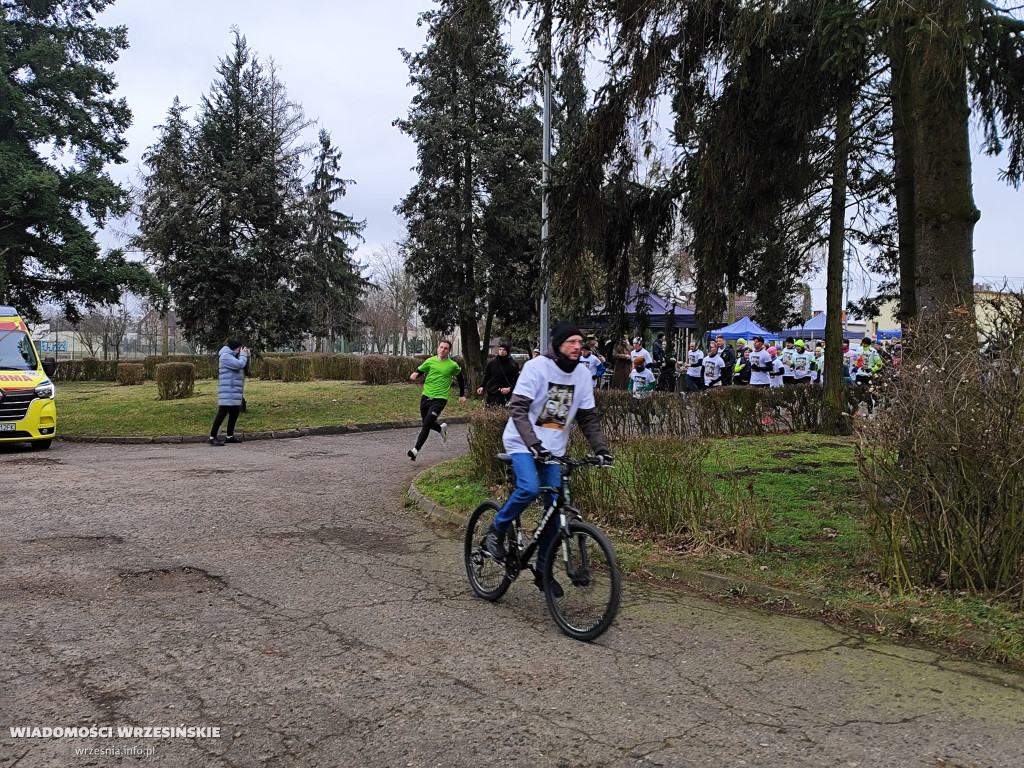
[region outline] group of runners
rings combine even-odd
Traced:
[[[710,342],[706,354],[699,349],[695,342],[691,342],[686,357],[685,391],[733,385],[747,385],[757,387],[789,386],[818,383],[824,366],[824,347],[820,343],[812,349],[801,339],[787,338],[782,347],[771,346],[761,337],[754,337],[750,348],[744,339],[738,339],[735,352],[721,335],[714,340]]]
[[[738,338],[735,348],[719,335],[709,343],[706,353],[692,341],[680,366],[684,373],[682,391],[686,393],[727,386],[775,387],[820,385],[824,377],[824,344],[788,337],[778,347],[759,336],[750,341]],[[636,399],[646,399],[654,390],[676,391],[677,364],[665,344],[664,333],[659,333],[651,351],[645,349],[642,337],[633,338],[631,350],[620,348],[615,351],[616,369],[612,377],[612,387],[627,388]],[[461,368],[450,356],[451,342],[446,339],[439,343],[436,356],[428,358],[410,377],[414,381],[421,377],[425,378],[420,407],[422,425],[416,443],[407,453],[413,461],[433,430],[447,442],[447,423],[440,421],[453,381],[458,383],[460,403],[465,405],[465,383]],[[843,349],[844,380],[859,391],[871,412],[874,402],[870,386],[873,379],[894,362],[891,353],[880,343],[865,336],[859,343]],[[512,399],[522,370],[512,357],[510,345],[502,343],[485,369],[478,395],[485,395],[488,406],[506,406]],[[598,352],[596,340],[592,337],[581,345],[581,351],[575,363],[586,368],[592,389],[604,385],[606,361]],[[534,354],[527,365],[541,355]]]
[[[665,348],[663,333],[659,333],[651,353],[645,348],[641,337],[633,338],[631,349],[618,348],[614,353],[615,365],[610,384],[611,388],[625,388],[641,399],[654,390],[675,391],[678,374],[682,374],[681,391],[685,393],[726,386],[778,387],[822,384],[824,376],[824,344],[790,337],[779,343],[770,343],[762,337],[754,337],[749,345],[744,337],[737,340],[735,348],[721,335],[709,342],[706,353],[694,342],[690,342],[684,358],[678,365]],[[866,385],[888,365],[892,365],[894,356],[879,343],[865,336],[860,343],[843,348],[844,377],[849,384]],[[603,386],[604,360],[597,353],[584,352],[591,357],[595,386]],[[619,376],[619,365],[625,375]]]

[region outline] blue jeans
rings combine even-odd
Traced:
[[[561,467],[557,464],[538,464],[530,453],[512,453],[512,465],[516,479],[516,488],[495,517],[494,526],[498,532],[504,533],[512,522],[516,518],[540,495],[540,487],[559,487],[561,480]],[[542,535],[539,543],[537,567],[540,573],[544,572],[545,563],[543,559],[556,532],[556,527],[550,523]],[[553,495],[545,492],[544,501],[545,507],[552,503]]]

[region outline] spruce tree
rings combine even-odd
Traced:
[[[139,234],[135,239],[135,245],[142,248],[158,266],[163,277],[182,267],[177,264],[181,260],[188,261],[187,251],[190,246],[196,199],[194,192],[192,161],[192,127],[186,119],[187,109],[176,96],[164,124],[158,127],[159,141],[143,155],[143,162],[149,169],[139,201]],[[167,306],[159,306],[160,315],[166,314]]]
[[[187,339],[214,349],[229,335],[237,336],[258,350],[293,344],[310,325],[298,286],[307,208],[302,177],[301,131],[308,125],[299,106],[291,102],[273,67],[264,66],[250,51],[243,36],[236,32],[233,51],[220,61],[211,91],[203,98],[195,124],[185,125],[181,106],[175,102],[158,142],[147,155],[148,174],[138,243],[157,264],[159,275],[170,288]]]
[[[421,22],[429,26],[427,46],[417,54],[403,53],[417,91],[407,117],[395,123],[417,142],[419,180],[396,209],[408,220],[408,266],[415,279],[427,326],[446,332],[458,326],[470,366],[482,367],[486,351],[481,341],[480,324],[486,338],[495,319],[512,319],[533,303],[538,268],[540,127],[534,107],[524,105],[525,83],[515,72],[500,30],[501,18],[492,0],[442,0],[438,9],[421,15]]]
[[[319,150],[314,164],[312,180],[306,191],[305,229],[299,263],[299,291],[311,334],[329,339],[332,351],[334,342],[339,337],[353,337],[356,329],[356,311],[366,283],[360,274],[360,267],[353,259],[354,248],[349,243],[360,238],[366,222],[357,222],[350,216],[336,210],[335,206],[345,194],[347,185],[354,182],[340,177],[341,151],[332,145],[330,133],[322,129],[318,137]]]

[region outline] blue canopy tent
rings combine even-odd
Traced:
[[[779,333],[780,338],[793,337],[808,340],[823,340],[825,337],[826,313],[820,313],[810,319],[801,326],[795,326],[784,330]],[[863,337],[862,333],[856,331],[844,330],[843,335],[844,340],[859,340]]]
[[[627,327],[638,327],[639,310],[646,306],[647,328],[662,329],[666,327],[668,318],[672,315],[676,329],[690,329],[696,327],[693,310],[678,304],[673,307],[672,303],[653,293],[642,295],[639,288],[634,285],[628,290],[625,310]],[[607,312],[604,304],[593,309],[592,316],[581,318],[579,325],[585,328],[606,328],[612,326],[613,322],[611,315]]]
[[[743,338],[749,342],[754,336],[760,336],[766,339],[777,338],[777,334],[772,333],[763,328],[748,317],[744,317],[729,325],[714,330],[708,331],[707,335],[711,338],[721,334],[726,340],[735,340]]]

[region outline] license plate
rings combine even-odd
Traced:
[[[0,423],[0,431],[15,431],[17,425],[13,423]]]

